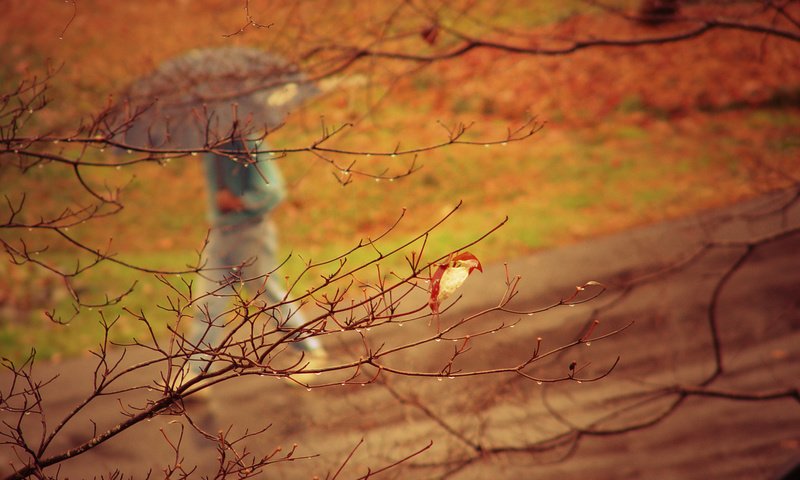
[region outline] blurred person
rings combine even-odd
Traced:
[[[284,331],[303,325],[307,320],[300,310],[285,304],[271,310],[269,306],[284,303],[288,295],[275,277],[277,246],[277,232],[270,213],[286,198],[285,182],[274,160],[263,154],[254,153],[255,162],[248,159],[249,153],[267,149],[264,143],[248,140],[246,149],[242,141],[229,142],[216,150],[240,152],[231,156],[209,152],[202,157],[208,189],[208,215],[211,227],[204,255],[205,267],[194,287],[194,298],[198,299],[198,309],[191,327],[186,337],[193,347],[202,350],[214,347],[220,339],[230,315],[231,301],[242,294],[241,287],[245,287],[249,296],[262,299],[255,304],[265,307],[264,316]],[[292,339],[290,346],[304,354],[303,364],[318,363],[328,357],[318,338]],[[190,362],[191,368],[187,379],[197,375],[208,366],[208,356],[194,355]]]
[[[254,152],[268,150],[261,141],[240,136],[243,131],[274,131],[282,125],[291,111],[322,92],[341,86],[344,79],[328,79],[319,87],[307,79],[298,67],[279,55],[251,47],[227,46],[193,49],[163,62],[152,72],[133,82],[124,93],[125,102],[117,114],[126,145],[144,148],[200,150],[220,142],[214,153],[202,154],[208,190],[208,212],[211,228],[203,258],[205,265],[193,290],[197,311],[185,338],[187,351],[210,351],[221,341],[225,326],[233,317],[232,302],[246,292],[263,311],[260,315],[284,332],[305,324],[306,319],[300,311],[289,307],[286,292],[272,274],[276,268],[277,232],[269,216],[286,196],[285,184],[274,160]],[[318,340],[301,332],[286,343],[304,356],[299,367],[324,359],[327,355]],[[182,383],[208,368],[214,354],[192,354],[177,383]]]

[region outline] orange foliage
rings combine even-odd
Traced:
[[[789,41],[740,31],[716,31],[693,40],[673,44],[632,48],[594,48],[559,57],[541,57],[478,49],[453,60],[434,63],[407,77],[401,74],[420,67],[417,63],[365,60],[355,66],[382,87],[337,93],[321,100],[291,120],[301,128],[286,131],[292,137],[318,135],[319,116],[324,114],[328,125],[363,119],[354,133],[343,136],[340,143],[353,148],[392,149],[397,141],[408,147],[441,141],[443,132],[434,122],[476,121],[475,133],[499,131],[531,114],[549,122],[545,141],[560,147],[569,142],[559,131],[615,142],[621,153],[632,146],[614,137],[615,128],[632,125],[646,129],[660,151],[658,162],[675,164],[694,155],[714,128],[725,122],[724,136],[737,145],[720,148],[720,155],[737,155],[753,166],[768,143],[785,140],[792,126],[770,133],[769,128],[752,129],[733,108],[759,106],[786,95],[794,112],[800,87],[800,46]],[[273,25],[267,29],[247,28],[239,35],[224,37],[244,26],[243,1],[197,0],[118,2],[83,0],[77,2],[77,15],[68,25],[72,12],[69,3],[6,0],[0,26],[0,45],[6,56],[7,74],[0,66],[0,83],[41,67],[48,58],[65,65],[52,84],[57,107],[41,114],[53,126],[71,125],[75,118],[103,106],[105,98],[163,61],[190,48],[221,45],[248,45],[273,50],[302,63],[304,53],[316,47],[337,44],[359,45],[380,32],[400,38],[393,46],[415,53],[431,52],[454,42],[444,29],[439,31],[434,42],[420,33],[431,28],[430,19],[402,17],[385,26],[393,7],[392,3],[326,0],[302,2],[250,1],[250,11],[257,23]],[[502,170],[490,156],[480,162],[493,176],[477,185],[460,178],[458,169],[441,163],[447,153],[426,155],[429,166],[411,184],[355,187],[336,206],[340,211],[361,210],[357,221],[345,226],[335,214],[313,219],[314,228],[289,241],[324,242],[333,235],[347,237],[379,231],[397,215],[397,198],[402,198],[402,206],[421,206],[434,213],[458,199],[435,196],[445,183],[465,199],[477,196],[484,209],[503,202],[537,204],[545,193],[556,197],[573,187],[567,179],[557,189],[545,183],[547,165],[534,165],[531,152],[543,153],[536,138],[533,144],[509,145],[502,160],[513,165]],[[187,161],[187,167],[151,168],[137,173],[144,184],[168,173],[184,185],[171,199],[154,198],[145,187],[128,193],[129,207],[120,217],[122,238],[133,238],[149,202],[157,201],[162,208],[187,212],[176,228],[187,241],[164,239],[154,243],[161,248],[195,248],[202,214],[202,177]],[[589,37],[632,38],[641,35],[664,34],[677,27],[666,25],[656,30],[595,12],[526,31],[527,40],[497,32],[488,34],[492,40],[556,47],[566,38]],[[691,207],[682,203],[632,219],[622,200],[618,218],[610,215],[605,225],[583,228],[576,236],[683,213],[738,198],[762,187],[737,184],[726,176],[730,189],[694,195]],[[296,197],[282,210],[282,222],[296,226],[313,208],[307,204],[325,182],[330,189],[339,188],[326,172],[309,181],[310,162],[287,164]],[[777,185],[768,174],[751,169],[755,185]],[[378,102],[384,87],[394,80],[388,101]],[[730,17],[750,7],[746,4],[727,7]],[[702,16],[705,6],[691,6],[683,13]],[[703,111],[718,111],[718,118],[709,118]],[[323,68],[313,59],[307,68]],[[797,169],[787,159],[779,159],[787,167]],[[153,242],[143,240],[142,248],[152,248]],[[622,168],[617,158],[611,168]],[[784,153],[789,159],[798,148]]]

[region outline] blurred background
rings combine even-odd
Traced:
[[[385,242],[388,247],[424,231],[463,200],[459,212],[431,234],[426,253],[433,259],[477,238],[509,216],[508,223],[471,250],[485,263],[506,261],[541,250],[726,205],[790,185],[800,172],[800,51],[795,41],[739,30],[713,31],[692,40],[655,46],[591,48],[564,55],[540,56],[477,48],[450,59],[433,62],[367,56],[338,72],[334,67],[355,47],[422,56],[438,54],[461,41],[448,29],[480,38],[532,47],[568,44],[571,39],[624,38],[669,34],[679,27],[632,22],[591,2],[433,2],[425,8],[412,2],[179,0],[172,2],[43,1],[5,0],[0,21],[0,92],[11,92],[21,80],[55,71],[46,88],[50,104],[30,117],[23,132],[38,135],[66,135],[118,97],[128,85],[171,58],[197,47],[245,45],[277,53],[299,65],[310,77],[332,71],[347,82],[295,112],[267,141],[279,150],[306,147],[320,138],[324,130],[352,123],[325,145],[365,153],[423,148],[419,156],[337,156],[340,166],[356,161],[359,168],[377,175],[403,174],[412,163],[421,169],[394,182],[356,175],[344,186],[347,174],[316,155],[304,151],[278,160],[288,182],[289,198],[273,215],[278,226],[287,277],[297,278],[306,260],[331,258],[391,227],[405,208],[407,214]],[[158,269],[178,270],[195,259],[208,230],[203,172],[196,158],[189,156],[167,163],[85,171],[87,181],[109,191],[121,188],[122,211],[71,229],[76,238],[99,249],[111,243],[117,258]],[[41,356],[56,359],[82,352],[102,334],[94,322],[73,322],[67,335],[42,312],[49,311],[95,319],[98,312],[83,307],[77,313],[62,279],[40,268],[0,263],[0,350],[9,358],[23,358],[35,343]],[[0,167],[3,194],[16,200],[25,192],[27,221],[81,205],[87,199],[69,167],[50,166],[21,172],[4,161]],[[103,311],[111,318],[126,309],[156,314],[166,286],[151,275],[105,264],[75,279],[74,286],[90,302],[122,293],[136,281],[133,293]],[[47,233],[3,230],[2,239],[49,247],[42,255],[69,268],[79,256],[71,245]],[[700,16],[709,12],[763,19],[757,2],[685,2],[684,14]],[[448,127],[471,125],[463,139],[477,144],[425,150],[448,139]],[[526,140],[501,143],[508,133],[532,120],[544,127]],[[52,147],[102,163],[112,152],[62,145]],[[114,335],[129,337],[143,328],[128,316],[121,317]],[[609,1],[605,5],[634,12],[642,1]],[[319,279],[300,279],[300,291]],[[400,259],[386,265],[386,272],[403,265]]]

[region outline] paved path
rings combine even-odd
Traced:
[[[708,326],[708,303],[718,279],[744,249],[719,247],[685,268],[642,285],[623,298],[619,285],[685,257],[709,240],[753,240],[800,224],[800,208],[794,207],[784,215],[746,216],[767,210],[781,198],[769,198],[691,219],[656,225],[545,252],[509,263],[509,271],[523,276],[515,307],[522,309],[551,304],[591,279],[613,286],[599,299],[577,307],[561,307],[539,315],[487,315],[474,328],[519,321],[515,326],[474,340],[470,355],[456,365],[462,369],[511,366],[525,359],[541,336],[545,350],[577,338],[595,309],[599,309],[597,335],[636,321],[625,332],[589,346],[581,345],[525,369],[531,375],[548,378],[564,375],[574,360],[585,376],[605,371],[619,355],[619,366],[602,382],[543,384],[512,375],[459,379],[412,379],[390,376],[388,385],[342,386],[306,391],[273,378],[247,377],[216,390],[210,402],[190,404],[189,415],[212,433],[235,424],[232,433],[273,425],[247,444],[252,450],[268,452],[298,444],[296,455],[319,454],[314,459],[275,464],[262,478],[325,478],[361,440],[365,440],[339,478],[355,478],[434,442],[429,449],[386,478],[437,478],[450,469],[456,479],[556,478],[563,479],[771,479],[787,464],[800,459],[800,403],[790,398],[759,402],[691,396],[663,421],[625,433],[583,435],[578,441],[547,449],[545,443],[577,429],[604,431],[631,428],[659,417],[677,398],[672,394],[644,404],[646,393],[673,384],[695,385],[713,371],[713,356]],[[800,234],[758,246],[747,263],[735,273],[721,294],[718,315],[725,374],[711,386],[717,389],[751,392],[800,386]],[[140,479],[149,468],[162,478],[160,467],[173,460],[163,435],[176,441],[181,428],[179,417],[158,417],[63,465],[62,477],[96,476],[119,469]],[[55,419],[81,398],[94,367],[88,357],[40,367],[42,377],[58,370],[62,375],[47,391],[46,405]],[[503,293],[504,266],[495,264],[466,284],[463,298],[442,321],[449,322],[493,304]],[[396,368],[439,369],[454,347],[442,342],[386,360]],[[213,446],[187,429],[182,439],[182,464],[209,474],[217,456]],[[426,325],[409,325],[370,332],[370,342],[391,345],[428,332]],[[100,428],[119,421],[119,400],[110,398],[90,411]],[[83,440],[92,428],[87,417],[81,416],[52,450]],[[353,343],[329,346],[339,358],[346,358]],[[141,402],[147,394],[141,393],[122,402]],[[480,456],[477,448],[498,453]],[[12,452],[0,450],[0,461]]]

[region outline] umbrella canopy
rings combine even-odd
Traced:
[[[283,123],[287,114],[305,100],[318,93],[318,89],[292,64],[279,56],[256,49],[243,47],[225,47],[193,50],[162,63],[154,72],[134,82],[124,93],[130,108],[122,121],[131,124],[125,133],[125,143],[138,147],[176,148],[199,148],[239,135],[273,129]]]

